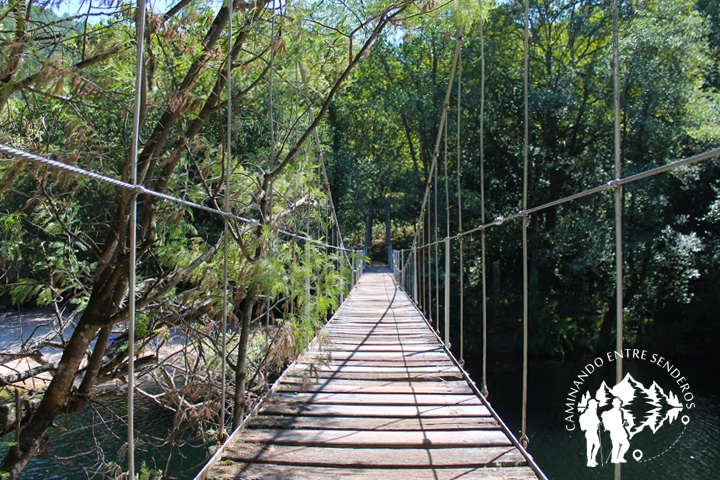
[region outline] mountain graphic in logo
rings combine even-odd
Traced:
[[[671,391],[666,392],[654,381],[648,388],[628,374],[611,389],[604,381],[593,395],[590,390],[584,392],[577,406],[580,420],[580,428],[585,432],[588,448],[588,466],[597,466],[596,457],[602,431],[608,432],[613,446],[612,463],[625,463],[624,455],[630,447],[630,439],[647,427],[654,434],[664,425],[673,423],[678,417],[683,407],[678,397]]]

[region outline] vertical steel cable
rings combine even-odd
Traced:
[[[221,402],[219,438],[224,441],[226,435],[225,430],[226,406],[226,365],[228,302],[228,296],[229,274],[228,270],[229,256],[229,220],[227,216],[223,217],[224,223],[223,254],[223,298],[221,352]],[[231,80],[232,64],[232,22],[234,13],[233,8],[233,0],[228,0],[228,27],[227,74],[227,93],[228,97],[227,118],[225,186],[224,211],[230,211],[230,184],[231,156],[232,121],[232,84]]]
[[[623,345],[623,335],[624,331],[623,324],[623,260],[622,237],[622,186],[616,186],[615,191],[615,196],[616,258],[616,351],[621,353]],[[613,0],[613,24],[612,41],[613,45],[614,109],[614,151],[615,173],[616,180],[621,178],[620,110],[619,64],[620,60],[619,45],[619,13],[617,0]],[[616,382],[620,383],[622,379],[623,368],[621,356],[616,361]],[[621,480],[621,463],[615,463],[614,480]]]
[[[481,56],[481,95],[480,118],[480,170],[481,182],[480,186],[481,190],[481,223],[485,226],[485,186],[484,163],[484,126],[485,104],[485,60],[484,35],[483,2],[480,0],[481,14],[480,28]],[[481,261],[483,320],[482,369],[482,394],[487,397],[488,393],[487,382],[487,317],[486,258],[485,229],[481,229]]]
[[[418,270],[417,266],[418,262],[417,260],[418,256],[417,248],[417,244],[413,242],[413,298],[418,305]]]
[[[461,103],[462,65],[462,55],[460,51],[458,67],[458,86],[457,109],[457,170],[456,168],[457,182],[458,210],[458,232],[463,232],[462,215],[462,201],[461,178],[461,147],[460,143],[461,123]],[[464,366],[464,290],[463,237],[459,237],[459,272],[460,294],[460,362]]]
[[[529,294],[528,290],[527,239],[527,216],[524,212],[522,229],[523,267],[523,357],[522,402],[522,425],[520,441],[526,448],[529,442],[526,429],[527,421],[527,387],[528,365],[528,301]],[[525,0],[525,29],[524,52],[524,153],[523,186],[523,212],[527,211],[529,155],[529,51],[529,0]]]
[[[434,178],[433,176],[434,202],[434,219],[435,221],[433,230],[434,236],[435,278],[435,293],[436,325],[437,332],[439,332],[440,323],[439,308],[439,253],[438,236],[439,232],[438,199],[438,184],[439,168],[436,168]],[[443,125],[441,125],[439,129],[443,130]],[[445,113],[442,117],[447,118]],[[431,294],[430,298],[432,298],[432,290]]]
[[[129,312],[128,327],[128,403],[127,407],[128,415],[127,423],[128,445],[128,478],[134,479],[134,402],[135,380],[134,358],[135,354],[136,278],[137,210],[137,192],[131,192],[129,236],[129,278],[128,307]],[[146,11],[146,5],[145,0],[138,0],[136,11],[136,49],[135,100],[134,105],[131,148],[130,154],[132,164],[131,183],[136,186],[138,182],[137,167],[142,94],[142,85],[144,62],[145,21]]]
[[[424,225],[428,222],[423,222],[422,235],[422,275],[421,279],[422,293],[422,300],[423,310],[426,316],[428,316],[427,309],[427,293],[426,289],[427,281],[427,274],[426,276],[427,268],[427,263],[426,259],[427,255],[427,247],[425,246],[426,240],[426,225]]]
[[[451,346],[450,337],[450,228],[449,221],[450,217],[449,206],[448,162],[448,122],[445,122],[444,160],[445,193],[446,207],[446,220],[445,253],[445,261],[444,274],[445,278],[444,293],[444,312],[445,316],[444,321],[444,340],[446,346],[449,350]],[[446,104],[444,108],[446,110],[445,115],[447,118],[447,111],[450,106]]]
[[[426,316],[432,325],[432,319],[428,307],[428,297],[427,293],[429,265],[429,248],[426,244],[430,241],[428,224],[430,215],[428,213],[428,218],[423,223],[423,239],[422,243],[423,257],[423,308]]]

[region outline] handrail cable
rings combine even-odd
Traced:
[[[494,226],[499,226],[508,221],[527,215],[583,198],[604,191],[613,189],[644,179],[682,167],[687,166],[720,156],[720,146],[713,149],[688,157],[623,178],[618,178],[610,180],[605,183],[571,195],[514,213],[507,216],[497,216],[494,221],[484,224],[478,226],[450,237],[451,240],[472,234]],[[422,245],[417,248],[424,248],[429,245]]]
[[[153,190],[140,184],[134,184],[111,177],[93,172],[62,162],[44,157],[0,143],[0,152],[19,158],[73,173],[98,181],[126,189],[136,194],[144,194],[158,198],[162,200],[215,214],[253,226],[261,226],[260,221],[237,215],[231,212],[210,207]],[[341,250],[353,251],[355,250],[333,245],[282,229],[277,229],[278,233],[293,238],[313,243],[322,247]]]
[[[129,315],[128,320],[128,365],[127,412],[128,478],[135,478],[134,470],[134,408],[135,376],[134,359],[135,355],[136,287],[136,258],[137,236],[137,191],[130,191],[129,255],[128,304]],[[132,185],[137,185],[138,177],[138,150],[141,118],[142,96],[142,83],[143,79],[146,6],[145,0],[138,0],[135,14],[136,28],[136,59],[135,92],[131,143],[130,147],[131,169],[131,179]]]

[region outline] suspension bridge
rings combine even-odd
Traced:
[[[615,1],[613,38],[615,95],[615,175],[608,182],[541,206],[528,206],[528,16],[526,3],[525,26],[525,130],[522,210],[485,221],[484,176],[481,180],[482,225],[463,231],[461,203],[457,205],[459,232],[451,236],[449,223],[447,131],[448,109],[456,72],[461,71],[462,28],[458,33],[449,81],[428,180],[410,249],[388,252],[388,268],[364,268],[352,260],[353,290],[308,349],[288,368],[199,473],[197,478],[230,479],[313,479],[336,478],[431,479],[547,478],[526,449],[528,302],[527,219],[530,214],[601,192],[613,191],[616,208],[617,350],[622,350],[623,295],[621,194],[623,185],[719,156],[719,148],[625,178],[621,176],[619,126],[617,8]],[[484,369],[479,389],[450,350],[450,244],[457,241],[460,251],[460,361],[463,353],[463,294],[462,238],[479,231],[482,242],[482,298],[485,314],[485,230],[515,219],[522,221],[523,263],[523,345],[524,359],[521,436],[518,440],[486,400],[486,374]],[[225,205],[213,208],[153,190],[137,183],[136,172],[130,181],[123,181],[1,144],[0,153],[94,179],[131,192],[133,215],[130,231],[129,336],[134,336],[136,195],[146,195],[217,215],[225,221],[224,321],[228,318],[227,225],[230,221],[261,227],[259,220],[235,215],[229,205],[232,115],[229,107]],[[290,232],[281,234],[345,252],[324,164],[319,154],[337,241],[335,245]],[[438,226],[438,167],[443,156],[447,230],[441,239]],[[128,423],[129,477],[133,477],[133,362],[129,362]],[[137,169],[139,109],[136,105],[133,130],[133,169]],[[143,41],[138,41],[137,92],[143,68]],[[457,186],[459,203],[462,197],[460,161],[458,148]],[[484,76],[480,117],[481,161],[484,106]],[[231,91],[231,62],[227,62],[227,91]],[[220,425],[225,426],[225,400],[223,391]],[[618,381],[622,374],[622,361],[616,361]],[[133,357],[134,342],[129,342],[128,356]],[[316,129],[314,133],[317,150],[321,151]],[[138,27],[138,39],[144,38],[143,27]],[[460,109],[460,82],[458,78],[458,113]],[[441,155],[441,140],[445,139],[445,152]],[[441,299],[440,278],[445,282]],[[222,363],[223,387],[226,366]],[[486,350],[483,344],[483,370]],[[315,121],[309,108],[310,123]]]
[[[218,451],[198,477],[210,479],[332,479],[336,478],[429,479],[526,479],[545,478],[536,463],[504,424],[407,294],[396,281],[389,268],[369,268],[320,335],[275,384],[266,398]]]

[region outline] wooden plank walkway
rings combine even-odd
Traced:
[[[239,432],[225,444],[205,478],[258,480],[301,479],[436,479],[534,479],[538,478],[481,399],[475,394],[407,295],[396,286],[388,270],[369,269],[321,335],[276,384],[274,391],[250,421],[247,429]]]

